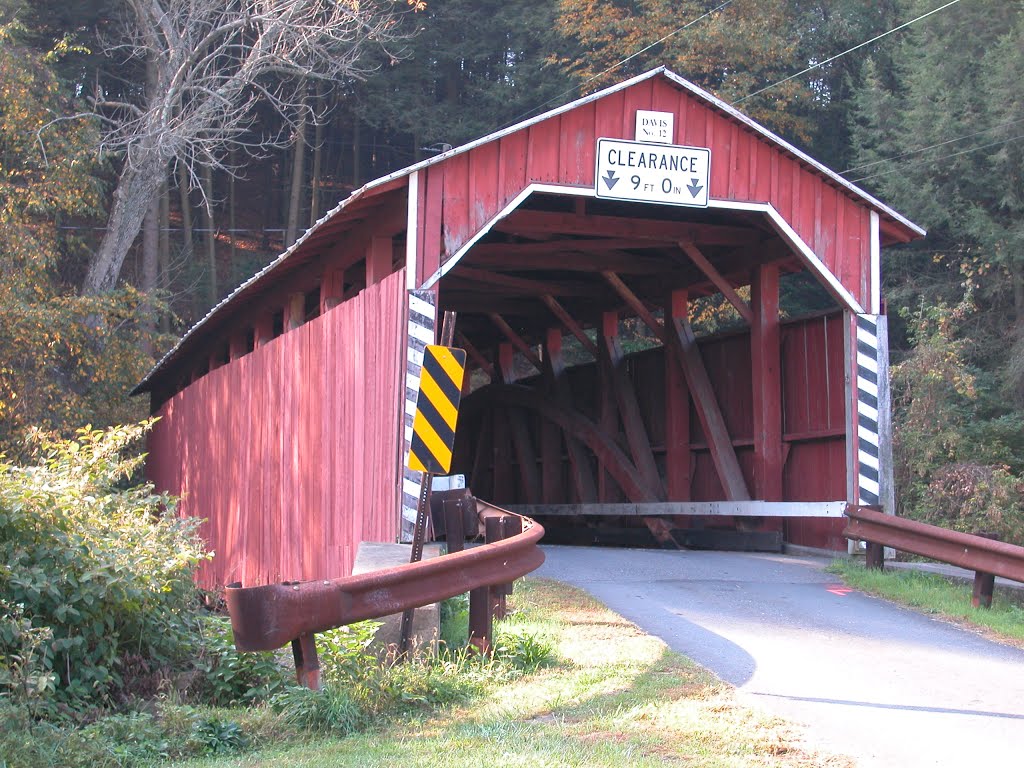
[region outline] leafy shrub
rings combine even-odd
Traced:
[[[248,747],[248,740],[241,726],[233,720],[226,720],[216,716],[195,719],[189,742],[190,746],[199,747],[195,751],[200,754],[210,754],[217,755],[233,753]]]
[[[313,733],[341,736],[356,732],[368,723],[368,719],[362,708],[347,689],[341,685],[332,683],[317,691],[301,687],[291,687],[274,696],[271,700],[270,704],[274,711],[282,715],[286,723],[294,728]]]
[[[530,632],[526,627],[506,626],[499,625],[494,637],[494,660],[504,663],[521,672],[532,673],[542,667],[551,665],[556,661],[552,644],[547,639]]]
[[[239,652],[234,645],[229,619],[219,616],[204,616],[201,622],[201,646],[195,662],[200,678],[195,688],[195,695],[203,702],[216,706],[229,706],[237,704],[264,701],[284,689],[288,674],[275,654],[269,652],[261,653]]]
[[[945,465],[933,474],[925,495],[923,519],[969,533],[993,533],[1000,539],[1013,542],[1024,541],[1024,515],[1022,511],[1022,493],[1024,485],[1004,468],[967,463]]]
[[[130,484],[143,457],[126,457],[125,451],[139,440],[152,422],[100,431],[80,429],[75,440],[60,441],[36,431],[30,439],[36,465],[23,467],[0,462],[0,592],[10,604],[21,606],[19,619],[5,618],[2,625],[2,665],[8,680],[12,673],[24,675],[24,646],[27,635],[40,630],[51,635],[32,656],[37,676],[56,675],[53,693],[57,700],[79,708],[104,702],[125,686],[122,674],[126,658],[134,657],[135,669],[147,669],[156,676],[191,656],[195,627],[196,593],[192,578],[195,567],[206,555],[196,533],[198,521],[177,518],[171,497],[157,494],[149,483]]]
[[[316,635],[316,641],[323,680],[338,683],[351,683],[365,677],[368,671],[378,667],[380,662],[377,655],[370,649],[381,622],[365,621],[339,627]]]

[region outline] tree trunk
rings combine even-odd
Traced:
[[[205,229],[204,238],[209,278],[208,289],[209,307],[216,305],[219,296],[216,257],[216,234],[214,230],[213,205],[213,191],[212,172],[209,166],[203,166],[202,171],[202,180],[205,203],[203,207],[204,229]]]
[[[190,261],[194,253],[194,246],[191,201],[189,191],[189,180],[187,171],[183,164],[178,164],[178,185],[182,223],[182,231],[183,257],[184,261]]]
[[[125,166],[120,175],[115,191],[105,233],[90,262],[82,288],[83,295],[97,295],[111,291],[116,287],[124,260],[141,229],[152,202],[158,193],[165,169],[155,150],[148,152],[140,152],[141,158],[134,164]]]
[[[316,224],[319,217],[321,201],[321,192],[320,188],[322,172],[323,156],[324,124],[318,119],[315,125],[312,169],[311,186],[310,219],[310,227]],[[318,98],[318,107],[321,100]]]
[[[358,116],[353,116],[353,146],[352,171],[353,187],[359,188],[361,181],[361,166],[360,162],[361,144],[361,140],[360,121]]]
[[[170,193],[168,180],[165,175],[160,192],[159,242],[158,251],[158,287],[162,294],[164,301],[168,301],[168,297],[170,286]],[[166,310],[159,313],[159,326],[161,333],[170,333],[170,314]]]
[[[236,209],[236,179],[233,171],[229,176],[228,180],[229,186],[228,198],[229,236],[230,245],[229,264],[231,268],[231,274],[234,275],[237,252],[236,231],[237,222]],[[233,169],[236,165],[236,152],[232,149],[230,153],[230,160],[229,164]]]
[[[160,195],[156,194],[152,198],[143,226],[142,259],[141,279],[139,288],[146,297],[142,312],[143,338],[142,346],[149,355],[153,353],[152,341],[156,330],[156,315],[154,297],[158,284],[159,275],[160,203]]]
[[[306,113],[303,109],[296,131],[294,146],[288,213],[286,234],[284,244],[286,248],[290,246],[296,241],[299,231],[299,219],[301,211],[303,197],[302,192],[305,173],[305,151],[307,127]]]

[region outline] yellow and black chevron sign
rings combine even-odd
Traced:
[[[442,346],[429,346],[425,348],[411,442],[407,465],[410,469],[435,474],[447,474],[451,466],[454,439],[466,362],[466,352],[461,349]]]

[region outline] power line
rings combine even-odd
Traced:
[[[810,66],[796,73],[776,82],[772,83],[731,103],[734,105],[738,104],[757,95],[818,68],[822,67],[846,55],[907,27],[942,10],[958,3],[961,0],[953,0],[947,3],[898,26],[816,64]]]
[[[840,172],[844,174],[900,159],[908,156],[950,144],[1013,125],[1020,122],[1024,121],[1024,118],[1019,118],[995,126],[958,137],[908,151],[900,154],[852,167]]]
[[[662,37],[658,40],[635,52],[604,70],[592,76],[583,82],[552,97],[540,104],[515,117],[502,127],[508,127],[518,122],[526,117],[551,104],[586,87],[590,83],[602,77],[672,37],[731,4],[734,0],[726,0],[719,5]]]
[[[899,172],[904,172],[909,168],[914,168],[929,165],[940,160],[944,160],[984,149],[1002,145],[1017,140],[1024,139],[1024,133],[1013,137],[981,145],[937,158],[905,166],[850,180],[853,183],[860,183],[865,181]]]

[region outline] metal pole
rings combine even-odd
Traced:
[[[432,480],[432,473],[424,472],[421,479],[421,488],[418,501],[417,512],[411,551],[410,563],[418,562],[422,560]],[[400,630],[399,657],[406,657],[410,649],[413,622],[415,609],[407,609],[402,615]],[[455,330],[456,313],[452,311],[445,311],[443,318],[441,333],[441,345],[446,346],[451,346]]]

